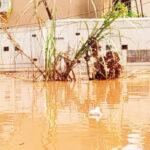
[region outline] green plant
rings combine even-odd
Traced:
[[[47,80],[51,79],[53,71],[54,71],[55,66],[54,62],[55,62],[54,58],[55,59],[56,50],[55,39],[54,40],[55,36],[55,22],[56,21],[52,20],[50,22],[50,27],[47,38],[45,42],[45,71]]]
[[[139,17],[138,14],[133,11],[134,10],[129,10],[127,16],[128,17],[134,18]],[[141,16],[141,15],[140,14],[140,16]]]
[[[80,59],[86,55],[88,51],[90,51],[92,47],[93,46],[95,45],[103,39],[105,39],[108,35],[112,34],[111,33],[109,28],[111,25],[117,18],[124,17],[126,16],[128,12],[125,6],[123,5],[119,2],[113,9],[104,15],[104,20],[103,24],[99,27],[98,26],[98,21],[96,24],[88,38],[82,45],[81,47],[76,53],[73,59],[73,60],[70,61],[69,65],[68,65],[65,73],[64,74],[67,80],[69,74],[73,68],[79,61],[79,59]],[[87,62],[89,60],[88,56],[87,54],[86,58]]]

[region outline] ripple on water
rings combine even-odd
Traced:
[[[62,150],[62,148],[66,150],[112,150],[149,150],[150,136],[150,110],[149,112],[150,104],[150,79],[146,78],[140,80],[137,78],[131,79],[125,79],[105,81],[75,82],[62,82],[36,83],[25,82],[9,78],[1,80],[0,81],[0,149],[4,150],[7,149],[17,150],[21,149],[28,150],[44,150],[48,149],[57,150]],[[94,109],[98,106],[103,116],[96,120],[97,116],[91,117],[89,115],[90,110]]]

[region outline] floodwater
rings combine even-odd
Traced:
[[[134,77],[126,79],[122,79],[107,81],[93,81],[71,82],[61,82],[37,83],[27,82],[15,79],[3,77],[0,77],[0,150],[150,150],[150,75],[141,75],[138,77]],[[89,114],[95,111],[97,106],[101,115],[95,114]]]

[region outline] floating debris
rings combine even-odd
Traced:
[[[89,118],[94,119],[97,121],[99,121],[102,116],[102,112],[101,112],[99,107],[98,106],[94,109],[91,109],[89,112]]]

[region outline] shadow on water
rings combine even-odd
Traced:
[[[105,81],[63,82],[36,83],[26,82],[9,78],[1,77],[0,82],[0,149],[17,150],[23,149],[28,150],[63,150],[61,149],[70,150],[77,150],[75,149],[84,150],[128,150],[133,149],[149,150],[150,124],[150,110],[149,112],[150,104],[150,78],[145,78],[125,79]],[[103,115],[99,117],[99,112]],[[97,108],[101,111],[96,112]],[[89,113],[93,111],[93,115]]]

